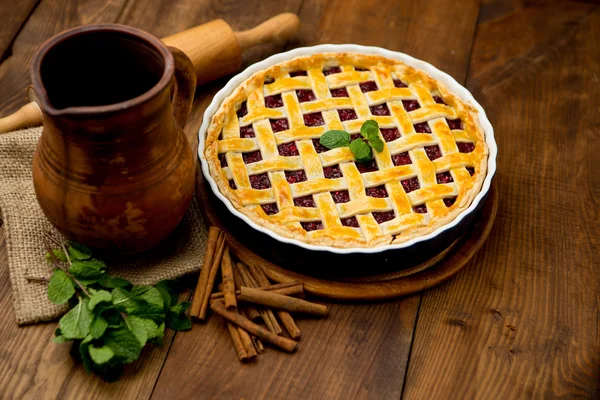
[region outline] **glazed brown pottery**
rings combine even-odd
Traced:
[[[44,128],[34,156],[33,178],[36,195],[43,212],[55,227],[69,238],[93,247],[136,253],[153,247],[173,231],[184,215],[194,192],[194,158],[182,129],[192,105],[196,79],[191,61],[179,50],[170,48],[148,33],[122,25],[106,24],[79,27],[62,33],[45,42],[35,55],[31,67],[33,87],[43,114]]]

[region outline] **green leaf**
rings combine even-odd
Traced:
[[[90,346],[89,349],[89,353],[91,358],[96,364],[101,365],[106,363],[112,359],[115,355],[112,349],[105,345],[100,347]]]
[[[326,132],[321,136],[319,142],[324,146],[330,149],[348,146],[350,142],[350,136],[348,132],[341,130],[331,130]]]
[[[96,282],[100,279],[105,276],[106,272],[105,273],[106,265],[102,261],[95,259],[90,260],[80,261],[73,261],[69,271],[70,275],[71,274],[84,285],[88,285]]]
[[[171,307],[168,313],[165,321],[168,328],[178,331],[186,330],[191,329],[192,325],[190,317],[185,314],[185,311],[189,308],[190,304],[189,302],[182,302]]]
[[[75,290],[74,283],[70,277],[63,271],[59,269],[56,269],[50,279],[48,286],[48,298],[52,303],[59,304],[64,304],[75,294]]]
[[[136,337],[127,327],[115,330],[111,329],[110,328],[104,336],[104,340],[105,346],[108,346],[117,358],[124,363],[129,363],[139,358],[142,347],[139,341]]]
[[[371,137],[368,141],[369,145],[374,148],[377,152],[379,152],[383,151],[384,145],[384,143],[378,135]]]
[[[166,311],[171,307],[171,304],[175,304],[178,301],[179,293],[176,287],[177,283],[175,280],[163,280],[158,282],[155,286],[160,292],[163,298],[164,303],[164,307]]]
[[[102,279],[98,280],[98,284],[99,284],[105,288],[110,289],[118,288],[129,289],[134,285],[131,282],[125,279],[117,277],[113,277],[107,274]]]
[[[110,292],[103,290],[97,290],[90,298],[90,300],[88,305],[90,309],[91,310],[95,310],[94,309],[99,303],[104,302],[111,302],[112,300],[112,296]]]
[[[357,162],[366,162],[372,160],[372,154],[371,147],[361,139],[356,139],[351,142],[349,146]]]
[[[132,293],[124,289],[120,288],[115,288],[111,293],[113,300],[113,305],[116,306],[124,311],[127,311],[139,307],[139,298]]]
[[[59,328],[57,328],[54,333],[53,341],[58,344],[68,342],[66,341],[70,341],[64,337],[61,332]]]
[[[374,137],[377,137],[379,132],[379,127],[378,123],[374,120],[368,120],[363,123],[363,124],[361,128],[361,134],[364,138],[369,140],[370,139]]]
[[[154,320],[157,324],[161,322],[165,319],[165,313],[163,296],[159,290],[152,286],[137,286],[133,288],[132,293],[138,297],[141,301],[138,306],[127,310],[128,314],[150,319]]]
[[[69,256],[71,260],[86,260],[92,257],[92,253],[91,249],[83,245],[76,242],[70,242],[69,249],[68,247]]]
[[[148,339],[148,335],[144,321],[144,319],[134,316],[129,316],[125,318],[125,322],[128,328],[135,336],[140,343],[141,347],[145,346]]]
[[[53,249],[52,252],[57,260],[63,262],[67,262],[67,258],[64,252],[60,250],[56,249]],[[50,253],[46,253],[45,258],[48,263],[53,264],[53,259]]]
[[[93,339],[91,335],[87,335],[79,344],[79,354],[82,363],[87,373],[92,373],[94,365],[89,353],[89,348]]]
[[[88,306],[88,299],[81,299],[78,304],[60,319],[59,324],[60,329],[63,335],[67,339],[84,339],[90,332],[90,328],[92,316]]]
[[[90,326],[90,333],[94,339],[97,339],[101,337],[104,333],[108,327],[108,322],[103,316],[99,315],[94,315]]]
[[[156,336],[152,337],[150,337],[150,332],[149,335],[149,342],[150,342],[157,345],[162,345],[163,337],[164,339],[165,324],[163,321],[161,324],[157,326]]]

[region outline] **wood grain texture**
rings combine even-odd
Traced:
[[[453,280],[423,295],[404,393],[405,399],[440,398],[452,393],[454,398],[484,399],[557,398],[598,398],[600,394],[600,353],[598,315],[600,289],[598,203],[600,184],[598,177],[600,82],[600,12],[596,6],[577,3],[545,4],[533,7],[502,7],[496,2],[483,6],[482,20],[477,33],[467,85],[486,110],[495,128],[499,151],[497,182],[501,200],[495,230],[471,267]]]
[[[21,0],[16,2],[8,0],[2,0],[0,3],[0,21],[2,21],[2,29],[0,29],[0,60],[6,59],[10,53],[10,46],[22,26],[26,21],[31,13],[35,8],[39,0]]]
[[[418,295],[395,302],[363,305],[334,305],[328,318],[324,320],[298,320],[298,325],[303,334],[298,353],[292,356],[271,350],[259,357],[256,363],[248,365],[238,363],[223,323],[219,318],[212,316],[207,325],[196,325],[192,331],[177,335],[153,394],[153,398],[283,398],[400,398],[419,302]],[[438,1],[425,6],[430,10],[424,14],[409,1],[382,1],[378,2],[346,1],[321,1],[309,0],[303,2],[300,17],[302,22],[300,36],[288,45],[292,47],[329,42],[379,45],[395,50],[427,49],[430,45],[427,41],[439,42],[444,41],[459,49],[449,71],[464,78],[479,6],[474,2],[465,4],[462,11],[458,11],[452,1]],[[190,136],[196,135],[203,111],[210,99],[200,96],[196,101],[194,114],[186,129]],[[442,24],[432,25],[427,36],[418,35],[418,27],[431,24],[447,12],[462,20],[451,29]],[[433,50],[428,54],[428,60],[441,67],[448,62],[447,54]],[[381,18],[399,23],[380,30]],[[206,93],[212,93],[226,81],[215,83]],[[283,11],[270,3],[270,13]],[[415,32],[409,38],[404,33],[411,30]],[[240,21],[251,16],[239,15]],[[355,24],[353,29],[343,26]],[[179,387],[172,385],[176,379]],[[372,4],[370,9],[364,3]]]

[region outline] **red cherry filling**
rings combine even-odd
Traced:
[[[322,116],[322,112],[315,112],[317,113],[305,114],[304,113],[303,117],[305,125],[310,127],[314,126],[318,126],[325,125],[325,122]]]
[[[359,228],[360,227],[356,217],[348,217],[350,218],[341,219],[341,223],[343,226]]]
[[[449,198],[446,198],[443,200],[445,204],[447,207],[451,207],[456,201],[457,197],[453,197]]]
[[[225,153],[222,153],[218,155],[218,156],[220,163],[221,167],[227,167],[227,162]]]
[[[242,153],[242,156],[245,164],[248,164],[260,161],[262,160],[262,156],[260,150],[255,151],[246,153]]]
[[[373,81],[366,81],[368,82],[363,82],[358,85],[363,93],[367,92],[374,91],[378,90],[377,84]]]
[[[267,215],[272,215],[278,213],[279,211],[276,203],[271,203],[267,204],[261,205],[262,208]]]
[[[330,192],[334,202],[337,203],[346,203],[350,201],[349,193],[346,189],[341,191],[334,191]]]
[[[254,189],[266,189],[271,187],[271,184],[267,173],[262,173],[264,174],[251,175],[249,178],[251,186]]]
[[[238,110],[236,114],[237,114],[238,118],[241,118],[248,114],[247,106],[247,102],[243,102]]]
[[[319,140],[320,139],[312,139],[313,145],[317,153],[321,153],[324,152],[329,151],[329,149],[321,144]]]
[[[388,197],[388,194],[386,189],[384,185],[381,185],[376,187],[366,188],[366,195],[372,197],[379,198],[383,198]]]
[[[304,230],[305,229],[307,231],[320,230],[324,229],[323,225],[321,221],[317,221],[313,222],[302,222],[300,223]]]
[[[413,211],[416,213],[427,213],[427,208],[425,204],[420,204],[422,205],[415,206],[413,207]]]
[[[372,212],[373,216],[377,222],[379,224],[394,219],[395,217],[394,211],[390,211],[386,212]]]
[[[278,108],[283,106],[283,101],[280,93],[276,95],[268,96],[265,97],[265,106],[268,108]]]
[[[338,165],[333,165],[335,166],[324,167],[323,169],[324,177],[328,179],[334,179],[343,177],[342,171],[341,170]]]
[[[284,131],[288,129],[289,129],[288,120],[286,119],[277,119],[275,120],[270,120],[270,122],[272,129],[274,133],[277,132]]]
[[[475,173],[475,169],[472,167],[468,167],[466,168],[470,175],[473,176]]]
[[[424,148],[429,159],[433,161],[434,160],[443,156],[442,155],[440,148],[436,145],[433,146],[428,146],[424,147]]]
[[[335,67],[331,67],[323,69],[323,74],[326,76],[332,74],[339,73],[341,72],[341,68],[338,66],[333,66]]]
[[[370,109],[372,115],[384,116],[385,115],[391,115],[388,107],[385,103],[380,105],[375,106],[371,106]]]
[[[439,96],[433,96],[434,101],[439,104],[446,104],[443,99]]]
[[[453,182],[453,179],[449,171],[447,171],[445,172],[436,174],[436,180],[438,184],[441,184]]]
[[[296,92],[298,99],[300,103],[317,100],[312,90],[297,89]]]
[[[378,167],[374,159],[369,162],[365,163],[361,163],[355,162],[355,164],[360,173],[364,173],[378,171]]]
[[[297,197],[299,198],[294,198],[294,204],[296,207],[300,207],[315,208],[316,206],[312,195],[307,195],[309,196]]]
[[[428,123],[427,122],[423,122],[421,123],[415,124],[413,125],[416,132],[419,133],[432,133],[431,129]]]
[[[289,142],[291,143],[286,143],[278,145],[278,151],[281,156],[289,157],[292,156],[298,156],[299,154],[297,147],[295,142]]]
[[[247,125],[249,126],[241,127],[240,130],[240,137],[245,138],[250,138],[255,137],[255,133],[252,125]]]
[[[388,142],[395,140],[399,138],[400,138],[400,133],[398,129],[396,128],[380,128],[381,133],[385,141]]]
[[[405,83],[398,79],[394,79],[393,82],[395,87],[401,88],[406,87],[408,87]]]
[[[231,189],[236,190],[237,188],[237,187],[233,179],[229,180],[229,185]]]
[[[420,107],[419,103],[415,100],[402,100],[403,105],[405,110],[409,112],[420,108]]]
[[[346,88],[340,88],[336,89],[332,89],[330,90],[332,98],[333,97],[349,97],[349,95]]]
[[[307,181],[307,177],[305,172],[304,170],[300,170],[298,171],[285,171],[285,174],[287,182],[291,184]]]
[[[299,71],[294,71],[290,72],[290,77],[303,76],[307,76],[307,71],[301,70],[297,70]]]
[[[468,142],[457,142],[457,146],[459,150],[459,152],[464,153],[468,153],[472,152],[475,148],[475,147],[474,143]]]
[[[412,164],[412,161],[408,153],[409,152],[404,152],[392,156],[392,160],[394,165],[396,166]]]
[[[409,179],[401,181],[402,186],[406,193],[409,193],[420,188],[420,185],[417,177],[414,177]]]
[[[446,121],[448,124],[451,130],[458,130],[462,129],[462,121],[459,119],[450,120],[446,119]]]
[[[343,121],[357,119],[357,115],[353,109],[340,109],[342,110],[337,110],[341,121]]]

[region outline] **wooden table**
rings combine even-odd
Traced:
[[[25,88],[29,83],[28,65],[36,48],[50,35],[81,24],[111,22],[133,25],[161,37],[221,16],[237,29],[246,29],[284,10],[298,13],[302,21],[301,34],[286,48],[323,43],[357,43],[399,50],[432,63],[464,84],[485,108],[495,128],[499,149],[497,183],[500,195],[499,215],[487,244],[460,274],[437,288],[404,299],[377,304],[334,304],[327,320],[300,320],[303,335],[299,352],[293,356],[270,350],[254,364],[242,365],[237,360],[222,321],[213,317],[207,325],[196,325],[192,331],[168,336],[163,347],[145,352],[117,383],[108,384],[88,374],[68,356],[68,346],[51,343],[55,323],[18,328],[14,320],[4,245],[0,253],[0,397],[27,398],[130,398],[179,399],[202,398],[323,398],[430,399],[600,397],[599,305],[600,301],[599,225],[600,173],[600,8],[592,3],[571,1],[555,3],[485,0],[482,5],[475,1],[335,0],[212,0],[2,0],[0,38],[0,115],[12,112],[26,102]],[[187,132],[194,139],[208,101],[225,82],[225,78],[199,90]],[[282,50],[284,46],[270,45],[255,49],[246,56],[246,65]]]

